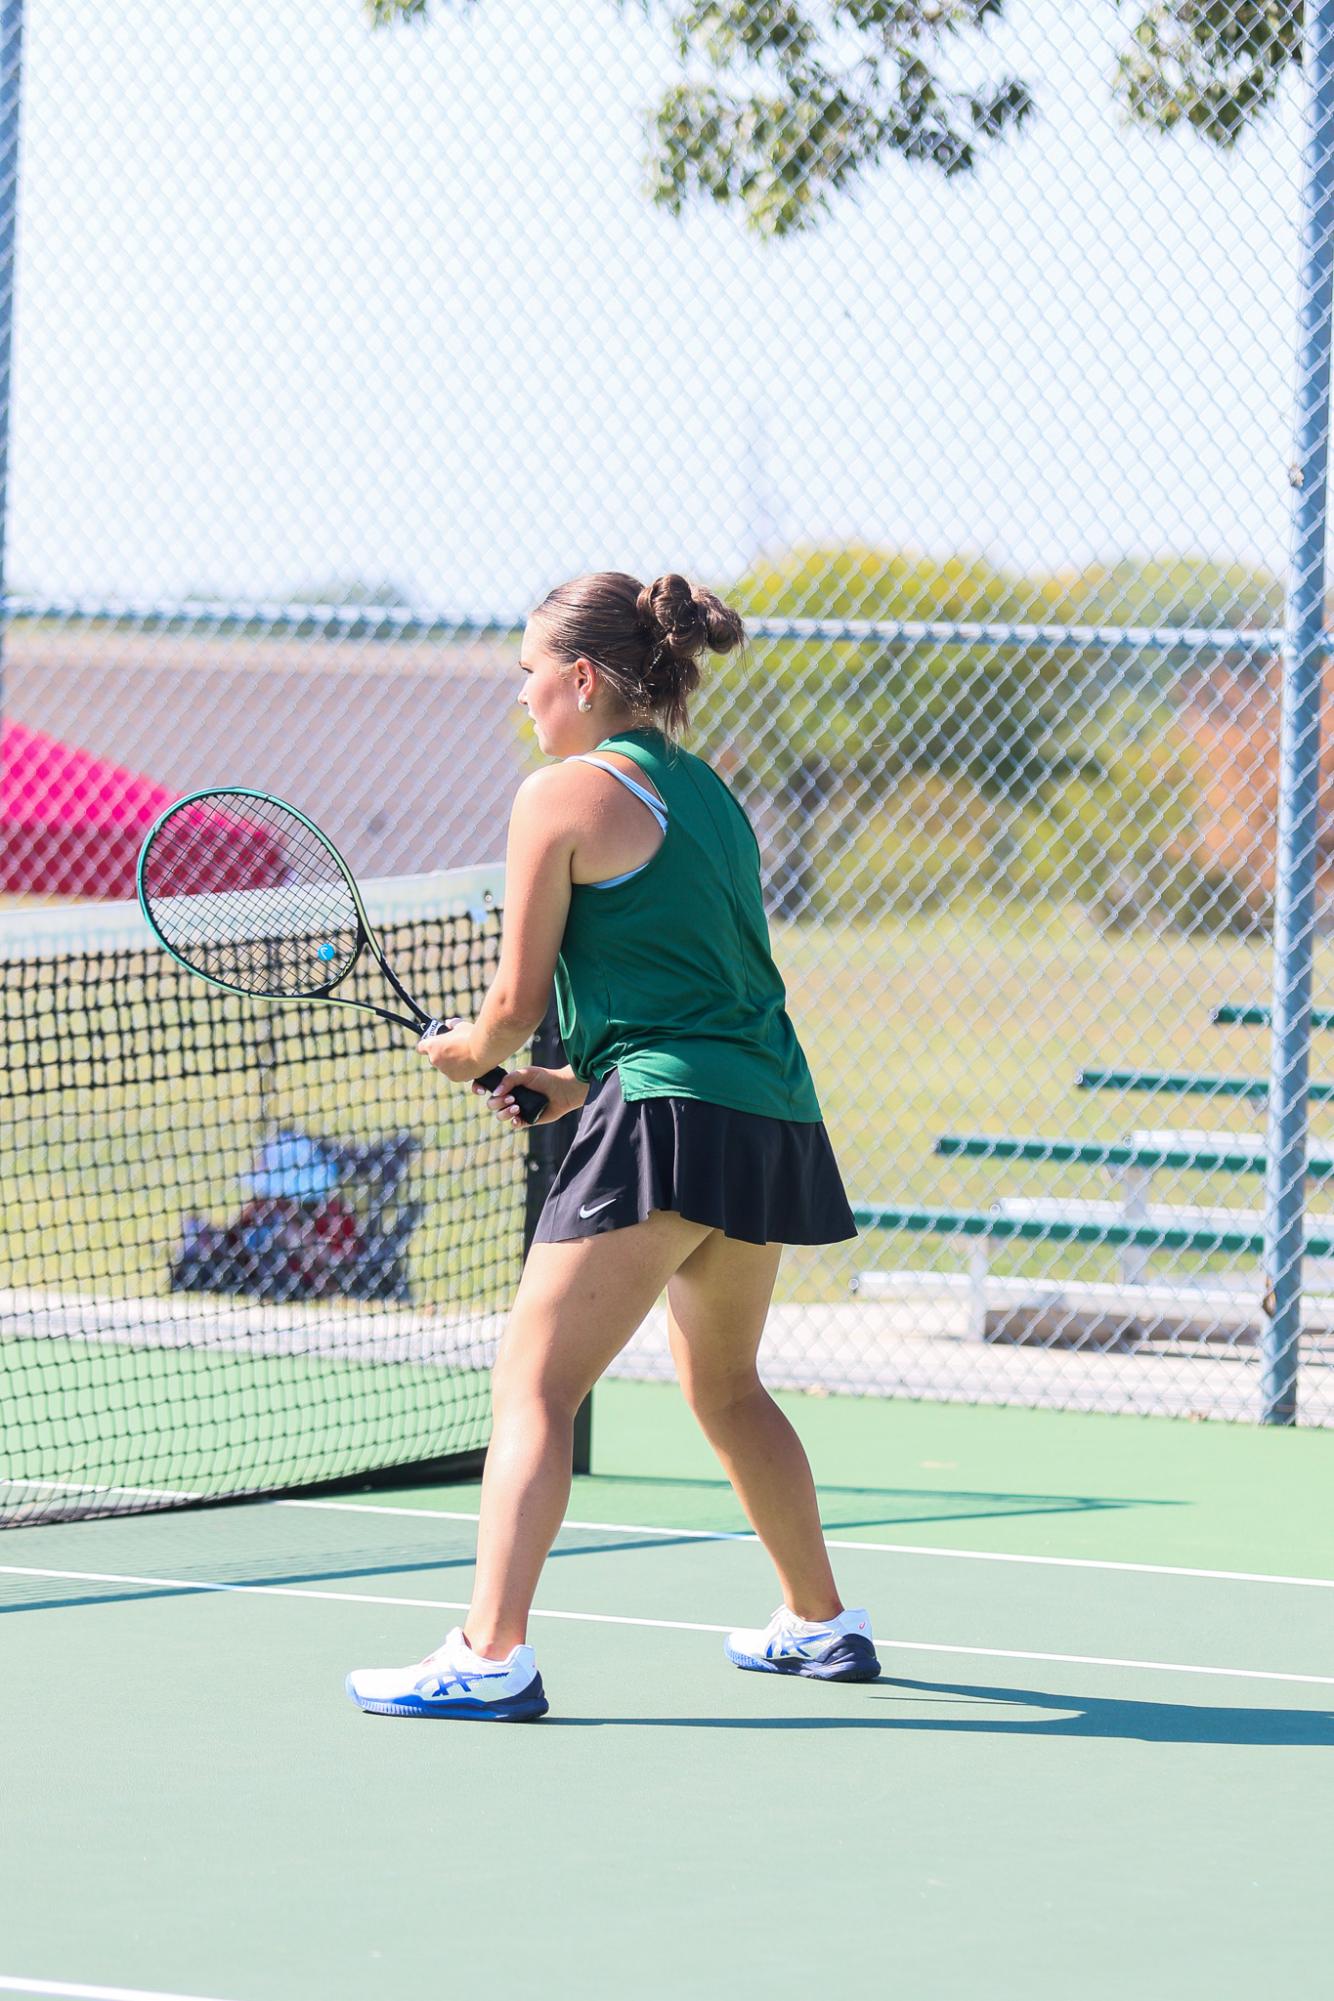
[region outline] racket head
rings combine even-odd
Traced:
[[[173,803],[150,828],[139,857],[136,883],[141,910],[160,943],[181,965],[219,988],[263,999],[322,999],[348,976],[372,936],[352,875],[329,839],[292,805],[249,787],[219,787],[195,792]]]

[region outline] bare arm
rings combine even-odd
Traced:
[[[457,1082],[468,1081],[507,1059],[528,1041],[546,1013],[569,906],[571,881],[570,866],[576,835],[570,786],[561,767],[554,766],[533,774],[521,784],[512,809],[507,847],[505,905],[500,960],[476,1021],[424,1041],[421,1047],[437,1069]]]

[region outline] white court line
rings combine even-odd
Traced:
[[[1029,1555],[844,1539],[826,1538],[827,1548],[922,1557],[1049,1566],[1334,1590],[1334,1579],[1329,1579],[1043,1555]],[[758,1540],[753,1533],[674,1529],[658,1526],[565,1520],[564,1528],[653,1537],[669,1541],[683,1539],[752,1543]],[[424,1519],[477,1522],[478,1513],[392,1507],[334,1501],[290,1499],[273,1503],[280,1506],[402,1516]]]
[[[912,1545],[842,1538],[826,1538],[826,1547],[866,1553],[884,1553],[914,1557],[1067,1568],[1301,1588],[1334,1590],[1334,1579],[1047,1555],[969,1550],[946,1546]],[[642,1536],[672,1542],[684,1539],[711,1542],[755,1543],[759,1539],[751,1532],[728,1532],[566,1519],[561,1527],[603,1533]],[[310,1499],[281,1499],[266,1503],[260,1498],[257,1504],[429,1520],[478,1522],[476,1511],[453,1511]],[[70,1483],[70,1492],[115,1492],[137,1497],[190,1501],[203,1496],[162,1490],[79,1488]],[[30,1482],[0,1482],[4,1485],[34,1485]],[[62,1483],[41,1483],[50,1487]]]
[[[58,1580],[125,1584],[192,1593],[255,1595],[388,1607],[454,1611],[468,1611],[468,1601],[449,1601],[268,1585],[244,1585],[195,1580],[0,1565],[0,1573]],[[905,1652],[1128,1669],[1334,1687],[1334,1676],[1301,1675],[1283,1672],[1119,1658],[988,1648],[922,1641],[876,1639],[877,1648]],[[532,1617],[586,1623],[719,1634],[730,1631],[726,1626],[671,1620],[534,1608]]]
[[[0,1991],[43,1997],[69,1997],[69,2001],[207,2001],[207,1997],[182,1995],[151,1990],[130,1989],[96,1984],[59,1982],[0,1975]]]

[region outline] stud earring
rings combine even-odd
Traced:
[[[589,700],[582,696],[578,700],[577,706],[580,712],[587,713],[591,711],[592,704]]]

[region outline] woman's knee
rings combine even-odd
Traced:
[[[728,1370],[724,1373],[688,1371],[681,1382],[690,1409],[706,1431],[723,1431],[745,1422],[759,1404],[771,1401],[753,1366]]]
[[[493,1419],[498,1420],[526,1410],[553,1421],[571,1421],[586,1392],[582,1387],[567,1380],[564,1373],[551,1366],[551,1358],[504,1351],[503,1347],[492,1372],[491,1389]]]

